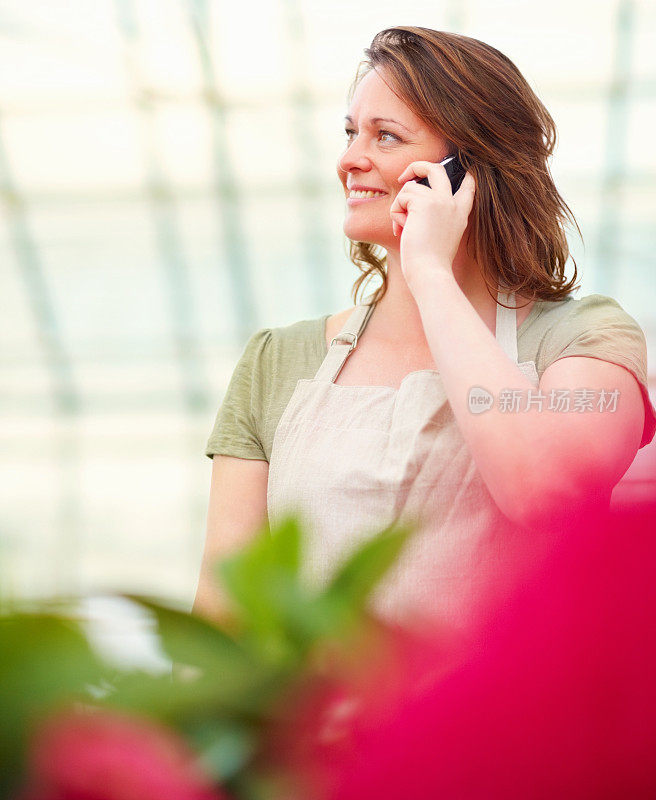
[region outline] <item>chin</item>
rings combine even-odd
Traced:
[[[393,247],[396,240],[391,230],[387,231],[374,231],[370,226],[354,225],[345,223],[343,227],[344,233],[346,237],[355,242],[361,242],[370,244],[385,248]]]

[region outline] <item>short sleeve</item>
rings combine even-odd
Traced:
[[[642,394],[645,413],[643,432],[640,449],[651,442],[656,431],[656,411],[649,396],[646,339],[643,331],[636,321],[612,298],[596,294],[579,299],[570,314],[551,330],[548,342],[548,363],[570,356],[584,356],[593,357],[619,365],[630,371],[637,380]]]
[[[218,454],[250,459],[267,460],[261,438],[263,407],[263,400],[266,395],[265,385],[269,372],[267,367],[270,356],[271,329],[265,328],[254,333],[248,341],[236,366],[217,414],[214,425],[206,446],[205,453],[210,458]]]

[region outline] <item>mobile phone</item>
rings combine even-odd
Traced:
[[[453,195],[458,190],[464,178],[466,171],[459,160],[455,155],[448,156],[439,163],[444,166],[450,181]],[[419,183],[428,186],[430,189],[430,184],[427,178],[424,177],[420,179],[414,179]]]

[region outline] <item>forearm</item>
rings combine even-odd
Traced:
[[[192,613],[203,617],[226,630],[230,630],[234,627],[236,610],[234,604],[217,581],[214,566],[217,562],[205,558],[200,573],[198,585],[192,609]]]
[[[564,432],[559,425],[558,414],[547,410],[548,401],[526,408],[529,390],[535,395],[537,390],[505,353],[458,285],[454,277],[444,270],[437,270],[415,295],[428,342],[456,421],[483,479],[496,503],[505,514],[522,522],[538,502],[544,514],[575,495],[573,465],[565,463],[566,443],[562,441]],[[470,389],[475,386],[483,388],[493,396],[493,406],[481,413],[471,413],[468,400]],[[520,411],[501,410],[498,403],[501,392],[508,389],[520,392]]]

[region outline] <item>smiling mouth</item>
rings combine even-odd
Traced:
[[[351,190],[347,196],[347,199],[355,200],[368,199],[374,199],[386,196],[387,193],[383,192],[376,191],[370,190],[365,191],[357,190]]]

